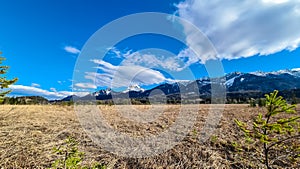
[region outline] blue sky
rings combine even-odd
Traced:
[[[221,1],[209,1],[175,0],[151,0],[135,1],[121,0],[99,1],[90,0],[86,1],[72,0],[54,1],[45,1],[31,0],[27,1],[17,0],[1,1],[0,19],[1,23],[0,30],[0,50],[7,59],[3,64],[11,66],[7,78],[19,77],[19,81],[11,88],[15,91],[10,95],[40,95],[51,99],[64,97],[72,93],[72,81],[75,63],[86,41],[100,28],[114,20],[127,15],[142,12],[161,12],[175,15],[188,20],[199,28],[211,41],[219,54],[218,58],[222,61],[225,73],[236,71],[246,72],[261,71],[273,71],[300,67],[300,51],[298,47],[300,42],[300,12],[299,1],[291,1],[277,0],[273,1],[263,0],[257,0],[249,2],[243,2],[232,0],[225,3]],[[167,37],[151,35],[144,35],[133,37],[117,44],[109,53],[104,63],[94,62],[108,70],[107,63],[113,66],[118,66],[125,58],[133,62],[136,57],[145,58],[155,58],[156,54],[148,51],[140,51],[149,48],[158,48],[175,53],[174,57],[170,54],[169,58],[177,57],[184,52],[189,52],[189,46],[198,41],[190,41],[192,35],[187,32],[185,25],[182,25],[187,44],[179,43]],[[185,68],[190,68],[197,78],[207,75],[203,64],[211,58],[195,59],[191,56],[180,57],[183,64],[176,67],[174,60],[168,59],[155,63],[178,75],[181,80],[190,78],[184,74]],[[155,69],[148,71],[151,80],[147,81],[147,85],[153,85],[168,79],[167,74]],[[94,85],[98,87],[107,83],[101,83],[90,82],[87,77],[85,82],[74,82],[84,93],[95,89]],[[107,75],[107,71],[98,71],[98,74]],[[124,66],[132,66],[128,61]],[[118,54],[122,56],[118,58],[113,57]]]

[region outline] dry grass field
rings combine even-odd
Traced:
[[[138,158],[131,158],[119,156],[106,151],[92,141],[84,131],[81,126],[72,106],[38,105],[1,105],[0,110],[0,168],[46,168],[50,167],[56,157],[53,153],[52,149],[63,144],[65,139],[69,136],[74,137],[79,143],[79,150],[85,153],[83,163],[87,165],[97,162],[108,166],[108,168],[212,168],[238,168],[245,167],[237,158],[239,155],[232,150],[232,142],[237,141],[241,138],[241,133],[236,126],[233,120],[236,118],[247,121],[256,116],[259,111],[263,111],[263,108],[251,108],[247,105],[226,105],[220,122],[216,129],[209,139],[203,143],[198,140],[201,129],[205,123],[206,117],[209,109],[209,105],[200,105],[197,117],[197,121],[192,131],[188,133],[182,142],[166,152],[152,157]],[[154,121],[147,123],[138,123],[122,117],[118,112],[114,106],[104,106],[98,106],[104,116],[113,128],[121,132],[126,133],[132,137],[139,136],[155,135],[163,131],[172,125],[177,116],[180,105],[169,105],[164,109],[164,113]],[[133,108],[142,111],[149,109],[149,106],[141,105],[137,105]],[[126,109],[133,106],[123,105],[121,109],[126,111]],[[263,167],[257,163],[258,167]],[[196,105],[188,105],[192,107]]]

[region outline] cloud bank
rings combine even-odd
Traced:
[[[57,90],[53,88],[49,89],[52,91],[45,90],[37,87],[20,85],[10,85],[9,88],[12,89],[12,93],[8,94],[11,96],[25,95],[32,96],[41,96],[51,100],[60,99],[64,98],[71,95],[83,96],[88,94],[88,92],[79,92],[61,91],[55,91]]]
[[[231,0],[226,1],[218,0],[213,1],[207,0],[187,0],[177,5],[179,16],[189,21],[195,25],[209,38],[219,54],[218,58],[223,59],[235,59],[243,57],[250,57],[256,55],[267,55],[276,53],[285,50],[293,51],[300,46],[300,0],[253,0],[249,1]],[[197,44],[201,44],[201,39],[193,39],[194,32],[191,32],[189,27],[183,24],[184,30],[187,37],[186,40],[189,46],[196,46]],[[215,56],[207,57],[201,57],[202,63],[210,59],[214,59]]]

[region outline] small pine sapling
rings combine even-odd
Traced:
[[[244,134],[246,143],[250,143],[246,147],[248,146],[244,152],[254,151],[255,153],[254,157],[269,169],[271,169],[273,164],[281,159],[281,163],[285,160],[286,163],[298,165],[297,164],[300,160],[300,147],[299,143],[300,133],[300,120],[299,122],[300,117],[297,113],[295,109],[296,105],[288,105],[286,101],[281,96],[277,96],[279,92],[275,90],[274,92],[266,95],[265,106],[267,111],[263,114],[259,113],[257,117],[252,120],[252,124],[248,125],[247,123],[237,120],[235,122]],[[241,151],[243,149],[239,148],[237,149]],[[250,144],[253,147],[249,147]]]

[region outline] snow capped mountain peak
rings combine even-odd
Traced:
[[[248,73],[253,75],[265,77],[267,74],[267,73],[261,71],[257,71],[256,72],[252,72]]]
[[[98,97],[96,96],[105,95],[109,95],[111,93],[111,89],[109,88],[104,89],[106,90],[103,89],[93,93],[92,95]]]
[[[293,68],[295,69],[291,69],[293,75],[299,77],[300,77],[300,68]]]
[[[295,68],[290,70],[288,69],[281,70],[277,71],[267,72],[258,71],[249,73],[250,74],[263,77],[270,75],[277,75],[288,74],[294,76],[300,76],[300,68]]]
[[[111,93],[111,88],[107,88],[105,91],[105,92],[107,95]]]
[[[284,70],[274,71],[269,73],[269,74],[278,75],[284,74],[288,74],[292,75],[292,74],[291,70],[286,69]]]
[[[228,87],[232,86],[236,78],[240,77],[240,75],[238,76],[236,76],[230,79],[225,82],[225,85]]]
[[[296,72],[300,72],[300,68],[295,68],[291,69],[291,71]]]
[[[125,93],[132,91],[139,92],[143,92],[146,90],[142,88],[138,85],[136,84],[128,86],[128,88],[124,91],[122,92]]]
[[[276,71],[268,73],[268,74],[277,75],[288,74],[292,76],[300,77],[300,68],[296,68],[292,69],[288,69]]]
[[[240,72],[234,72],[232,73],[226,74],[225,79],[226,77],[226,81],[225,84],[227,87],[231,87],[233,84],[236,78],[238,78],[242,76],[244,74]]]

